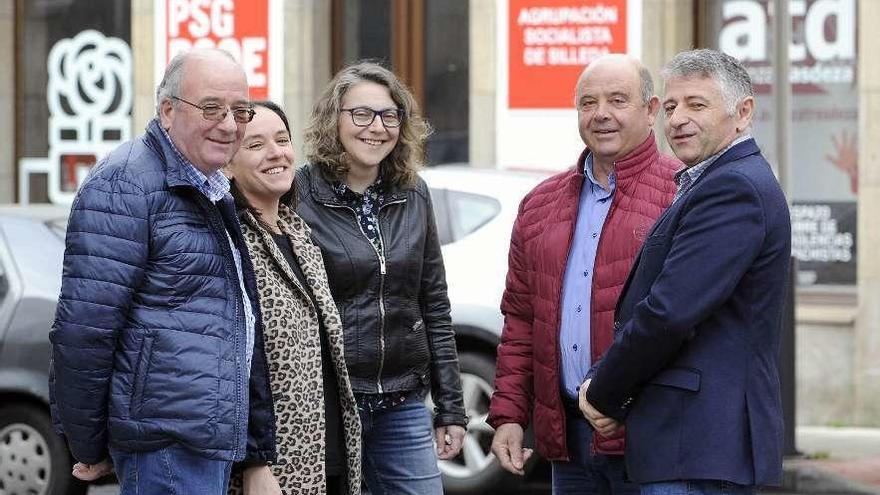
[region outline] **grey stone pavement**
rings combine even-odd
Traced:
[[[801,426],[796,429],[796,446],[801,456],[785,460],[784,482],[782,487],[762,490],[765,495],[800,494],[843,495],[880,495],[880,428],[832,427]],[[507,491],[481,495],[546,495],[550,493],[548,481],[538,479],[514,492]],[[118,495],[118,488],[114,485],[91,487],[88,495]]]
[[[786,460],[785,469],[785,488],[791,493],[849,494],[859,495],[880,494],[880,428],[836,427],[798,427],[796,431],[796,448],[805,455],[800,458]]]

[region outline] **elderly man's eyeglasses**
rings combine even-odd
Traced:
[[[366,107],[355,107],[357,108],[341,109],[341,112],[346,112],[350,113],[354,125],[360,127],[368,127],[373,123],[377,115],[379,116],[381,121],[386,128],[395,128],[400,126],[403,120],[403,110],[395,108],[376,110]]]
[[[225,105],[219,105],[215,103],[208,103],[204,105],[198,105],[176,96],[171,96],[171,99],[176,100],[196,108],[202,111],[203,119],[211,121],[221,121],[225,119],[228,112],[231,111],[235,122],[240,123],[250,123],[255,115],[255,111],[252,106],[238,106],[230,108]]]

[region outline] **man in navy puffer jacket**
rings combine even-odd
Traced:
[[[75,197],[68,226],[62,287],[53,330],[50,387],[53,419],[78,462],[73,474],[82,479],[95,479],[115,468],[123,493],[224,494],[233,461],[267,462],[275,459],[274,423],[265,362],[261,344],[262,332],[254,277],[225,177],[219,172],[239,147],[247,123],[253,118],[245,74],[228,53],[217,50],[195,50],[173,58],[157,91],[157,117],[149,124],[146,134],[117,148],[94,169]]]

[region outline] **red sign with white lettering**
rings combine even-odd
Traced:
[[[508,21],[509,42],[508,59],[508,104],[511,109],[529,109],[574,108],[574,88],[580,72],[593,60],[606,53],[625,53],[627,49],[627,0],[509,0]]]
[[[164,26],[165,37],[162,52],[165,64],[178,54],[191,48],[214,47],[228,51],[240,62],[246,73],[250,88],[250,99],[269,99],[270,70],[280,70],[271,66],[272,60],[269,55],[270,45],[270,0],[163,0],[165,9]]]

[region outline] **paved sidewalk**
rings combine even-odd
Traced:
[[[796,447],[803,457],[786,459],[785,468],[784,491],[792,493],[838,494],[869,495],[880,494],[880,428],[835,427],[821,427],[801,426],[796,429]]]

